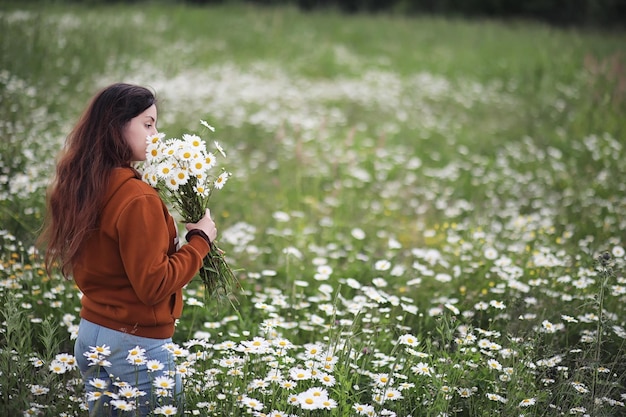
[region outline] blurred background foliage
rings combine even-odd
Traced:
[[[331,9],[347,13],[387,13],[413,15],[432,15],[452,17],[523,19],[538,20],[561,26],[610,27],[624,27],[626,23],[626,1],[622,0],[445,0],[246,0],[130,0],[19,0],[20,4],[96,4],[145,3],[213,5],[231,3],[244,3],[275,6],[284,5],[293,5],[302,10],[310,10]]]

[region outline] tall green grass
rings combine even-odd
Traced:
[[[40,255],[32,247],[44,213],[45,190],[63,139],[96,89],[112,81],[137,82],[155,88],[160,101],[159,128],[171,137],[196,129],[201,118],[218,128],[214,138],[226,148],[232,179],[212,201],[221,243],[244,288],[237,298],[238,316],[228,305],[199,305],[201,287],[194,282],[186,289],[187,306],[174,340],[193,353],[179,359],[195,372],[186,381],[187,412],[196,415],[283,413],[307,416],[328,415],[468,416],[513,415],[619,415],[625,402],[624,331],[626,195],[624,176],[626,109],[623,34],[561,30],[530,22],[475,21],[359,15],[349,17],[327,12],[304,14],[292,8],[262,8],[240,5],[203,8],[145,5],[106,7],[0,7],[0,255],[0,295],[4,325],[0,339],[1,409],[12,415],[80,415],[82,390],[71,356],[80,298],[72,283],[44,273]],[[293,392],[263,378],[277,370],[286,378],[295,365],[330,374],[336,381],[326,389],[337,406],[329,410],[303,410],[291,396],[323,383],[315,378],[302,380]],[[324,371],[324,357],[304,357],[312,342],[338,362]],[[236,350],[253,341],[272,344],[265,351]],[[294,347],[281,351],[279,340],[287,339]],[[420,343],[408,345],[407,335]],[[254,402],[265,405],[253,412]]]

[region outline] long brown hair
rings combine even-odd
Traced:
[[[50,273],[53,266],[60,267],[61,273],[68,278],[72,271],[71,264],[86,236],[97,227],[101,207],[111,171],[116,167],[129,166],[132,158],[132,151],[123,134],[123,129],[129,121],[156,103],[156,97],[151,91],[143,87],[121,83],[117,83],[102,89],[92,100],[67,138],[65,145],[57,164],[56,176],[48,192],[46,220],[39,241],[46,246],[45,255],[46,267]]]

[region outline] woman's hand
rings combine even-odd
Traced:
[[[210,211],[207,207],[205,214],[205,216],[196,223],[189,223],[185,225],[186,229],[190,231],[194,229],[198,229],[204,232],[211,242],[215,241],[217,234],[217,230],[214,222],[211,217]]]

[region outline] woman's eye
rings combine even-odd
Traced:
[[[145,125],[147,128],[151,128],[152,126],[152,124],[147,124]]]

